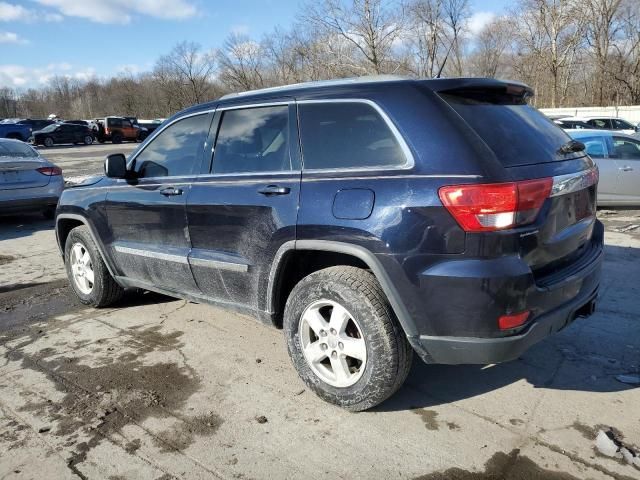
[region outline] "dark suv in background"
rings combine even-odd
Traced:
[[[596,218],[597,169],[580,145],[526,102],[532,91],[524,85],[485,79],[387,80],[359,79],[316,83],[237,94],[185,110],[164,123],[127,161],[122,154],[110,155],[105,162],[106,175],[65,190],[58,205],[57,236],[72,287],[82,302],[99,307],[114,303],[128,286],[146,289],[196,301],[209,302],[252,314],[267,323],[283,328],[292,361],[305,383],[323,399],[351,410],[363,410],[382,402],[400,387],[408,373],[414,351],[429,364],[493,363],[514,359],[544,337],[593,312],[599,284],[603,244],[603,226]]]

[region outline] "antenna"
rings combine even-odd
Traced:
[[[442,64],[439,69],[439,70],[435,78],[441,78],[441,74],[445,66],[452,48],[454,43],[453,41],[452,41],[448,49]]]

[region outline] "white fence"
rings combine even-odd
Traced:
[[[630,122],[635,125],[640,123],[640,106],[612,106],[610,107],[589,107],[567,108],[547,108],[539,109],[546,115],[583,116],[604,116],[621,118]]]

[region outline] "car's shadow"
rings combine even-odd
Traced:
[[[54,219],[45,219],[41,213],[34,213],[28,213],[4,216],[0,216],[0,241],[20,238],[29,236],[36,232],[46,230],[53,230],[55,226]],[[52,248],[57,248],[54,244]]]

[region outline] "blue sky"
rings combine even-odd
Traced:
[[[0,85],[22,89],[44,85],[52,75],[67,75],[83,79],[93,76],[113,75],[126,69],[135,72],[149,70],[157,58],[168,51],[178,42],[184,40],[198,42],[206,48],[218,47],[232,31],[258,38],[276,26],[289,27],[300,9],[303,0],[235,0],[231,1],[195,0],[0,0]],[[510,4],[509,0],[472,0],[475,25],[480,25],[493,14],[500,13]]]

